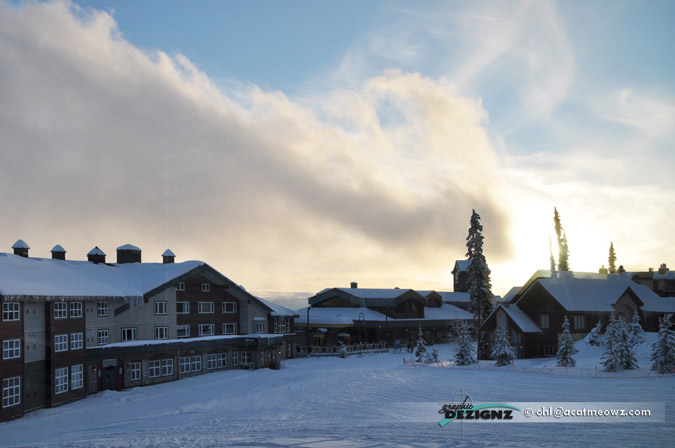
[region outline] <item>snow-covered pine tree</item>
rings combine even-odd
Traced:
[[[615,251],[613,246],[613,242],[610,243],[610,244],[608,260],[609,263],[608,272],[614,274],[616,271],[616,267],[615,263],[617,258],[616,259]]]
[[[605,372],[616,372],[622,369],[622,359],[619,346],[622,330],[622,322],[616,318],[614,311],[612,310],[608,324],[605,331],[605,351],[601,358],[601,363]]]
[[[493,309],[492,301],[493,297],[491,290],[490,271],[483,253],[483,237],[482,235],[483,227],[480,223],[480,215],[473,210],[470,222],[470,226],[467,238],[467,251],[466,255],[470,262],[468,269],[468,281],[470,302],[468,310],[473,314],[479,325],[483,323]],[[478,332],[478,359],[487,359],[488,355],[486,351],[486,335],[482,332]]]
[[[632,345],[635,346],[641,344],[645,342],[645,333],[640,323],[640,319],[637,310],[634,314],[632,321],[628,328],[631,340]]]
[[[555,271],[556,269],[556,265],[555,258],[553,254],[552,247],[552,243],[550,238],[549,236],[550,255],[550,268],[551,272]]]
[[[440,361],[439,356],[438,350],[435,347],[432,351],[431,358],[432,358],[432,362],[438,363]]]
[[[427,356],[427,352],[426,343],[423,336],[423,331],[420,325],[418,333],[418,338],[415,351],[416,362],[420,363],[424,363]]]
[[[516,357],[515,353],[508,339],[507,332],[505,327],[502,323],[497,329],[494,336],[494,341],[491,353],[496,360],[496,366],[503,366],[514,363],[512,362]]]
[[[558,247],[558,269],[561,271],[569,271],[569,249],[567,243],[566,233],[564,231],[562,227],[559,213],[557,212],[557,208],[554,207],[554,229],[556,233],[557,237]]]
[[[597,346],[602,345],[600,339],[602,327],[602,321],[599,319],[596,325],[591,331],[586,338],[586,342],[590,345]]]
[[[562,326],[563,330],[558,339],[558,344],[559,348],[557,352],[557,366],[564,367],[574,367],[576,363],[572,356],[579,352],[574,345],[574,339],[570,336],[569,323],[567,316],[565,316]]]
[[[340,358],[346,358],[347,356],[347,350],[346,346],[342,341],[338,341],[339,346],[338,349],[338,354]]]
[[[652,346],[652,353],[651,357],[652,365],[651,370],[655,371],[662,374],[671,373],[675,373],[675,332],[670,329],[671,325],[671,321],[664,316],[660,318],[659,330],[657,340]]]
[[[468,327],[464,321],[460,329],[458,353],[456,353],[455,360],[456,364],[461,366],[473,364],[477,362],[473,346],[473,341]]]
[[[620,319],[622,332],[620,335],[619,351],[620,353],[621,365],[624,370],[632,370],[639,367],[636,360],[634,350],[635,350],[635,346],[631,332],[630,325]]]

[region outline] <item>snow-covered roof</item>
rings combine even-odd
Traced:
[[[668,271],[663,274],[661,274],[657,272],[654,273],[653,278],[654,279],[675,279],[675,271]]]
[[[175,257],[175,254],[169,249],[166,249],[162,255],[164,257]]]
[[[470,258],[465,260],[456,260],[456,270],[459,271],[468,271],[471,262]]]
[[[21,239],[20,239],[16,241],[12,247],[12,249],[30,249],[30,247]]]
[[[121,246],[120,246],[115,250],[119,251],[123,251],[127,250],[134,251],[140,251],[142,250],[138,247],[130,244],[126,244]]]
[[[270,301],[257,296],[256,297],[258,300],[271,309],[272,309],[271,316],[291,317],[297,315],[295,311],[291,309]]]
[[[495,313],[498,309],[502,309],[524,333],[538,333],[542,332],[539,326],[522,310],[515,305],[511,305],[507,307],[499,305],[495,311]]]
[[[102,250],[97,247],[99,246],[95,246],[94,248],[87,253],[87,255],[100,255],[105,256],[105,254]]]
[[[57,244],[51,250],[52,253],[66,253],[66,251],[61,245]]]
[[[86,261],[59,260],[40,258],[27,258],[12,254],[0,253],[0,295],[7,297],[20,297],[24,296],[65,298],[76,297],[95,297],[123,298],[126,300],[139,299],[156,288],[204,264],[200,261],[189,261],[169,264],[157,263],[97,264]]]
[[[442,296],[442,302],[446,303],[453,302],[461,303],[466,303],[470,302],[470,298],[469,293],[465,292],[449,292],[443,291],[445,292],[436,291]]]
[[[641,307],[642,311],[659,312],[675,312],[675,298],[661,298],[646,286],[638,284],[626,278],[619,276],[602,276],[605,278],[580,278],[574,273],[566,273],[560,275],[538,279],[538,283],[544,287],[567,311],[589,311],[608,312],[614,309],[612,305],[629,289],[644,303]],[[527,292],[520,298],[527,296]]]
[[[511,301],[521,289],[522,287],[520,286],[516,286],[518,287],[512,287],[506,294],[503,298],[503,302],[507,303]]]
[[[333,289],[342,291],[355,297],[366,299],[390,299],[397,298],[411,290],[410,289],[382,288],[327,288],[316,294],[319,295]]]
[[[359,320],[359,312],[364,313],[364,320],[366,315],[372,318],[366,320],[376,320],[381,314],[365,308],[327,308],[322,307],[318,308],[310,308],[309,319],[310,326],[348,327],[353,325],[353,320],[354,312],[351,310],[361,310],[356,312],[356,316],[355,320]],[[294,322],[296,326],[307,326],[307,307],[298,309],[295,314],[299,317],[295,317]]]
[[[453,305],[447,304],[443,304],[440,308],[430,307],[426,307],[424,311],[425,315],[425,320],[468,320],[473,319],[473,315],[470,313]]]

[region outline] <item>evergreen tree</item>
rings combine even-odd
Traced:
[[[630,337],[631,343],[634,346],[645,342],[645,336],[644,331],[640,323],[640,319],[637,310],[634,314],[632,321],[628,329]]]
[[[675,373],[675,332],[670,329],[671,325],[671,321],[664,316],[660,318],[659,330],[657,340],[652,346],[652,351],[651,360],[653,363],[651,369],[652,370],[662,374],[671,373]]]
[[[439,358],[439,354],[437,349],[435,347],[432,351],[431,356],[431,362],[433,362],[437,363],[440,361]]]
[[[483,238],[482,234],[483,228],[480,222],[480,216],[473,210],[470,222],[470,226],[467,238],[467,251],[466,255],[470,262],[468,269],[468,280],[470,301],[468,310],[474,315],[478,325],[482,324],[484,321],[493,310],[492,300],[493,296],[491,290],[490,271],[483,253]],[[479,332],[478,337],[478,355],[479,359],[486,359],[488,355],[486,352],[486,337],[483,332]]]
[[[512,362],[516,357],[515,353],[508,339],[508,338],[505,326],[502,324],[496,329],[494,337],[494,342],[491,354],[496,360],[496,366],[503,366],[514,363]]]
[[[622,331],[619,344],[619,350],[622,368],[625,370],[632,370],[638,368],[637,361],[635,357],[634,348],[635,347],[629,325],[622,320],[620,320],[622,327]]]
[[[556,269],[556,265],[555,258],[553,254],[552,247],[552,243],[550,238],[549,237],[550,255],[550,268],[551,272],[555,271]]]
[[[473,347],[473,341],[470,332],[466,323],[462,323],[459,336],[459,346],[455,358],[456,365],[464,366],[466,365],[470,365],[477,362]]]
[[[569,271],[569,250],[567,242],[566,234],[562,227],[559,213],[557,212],[557,208],[554,207],[554,229],[556,233],[557,237],[558,247],[558,269],[561,271]]]
[[[605,351],[601,358],[601,363],[605,372],[616,372],[622,369],[621,355],[620,353],[619,344],[622,330],[621,325],[621,321],[617,320],[614,311],[612,311],[605,333]]]
[[[591,331],[586,338],[586,342],[590,345],[597,346],[602,345],[600,339],[601,332],[602,328],[602,321],[600,320],[599,319],[596,325]]]
[[[617,258],[616,259],[615,251],[613,246],[613,242],[610,243],[608,262],[609,262],[609,267],[608,269],[609,273],[614,274],[616,271],[616,267],[615,263]]]
[[[565,315],[562,327],[563,330],[558,339],[558,344],[559,348],[557,352],[557,366],[564,367],[574,367],[576,363],[572,356],[579,352],[574,345],[574,341],[570,334],[568,317]]]
[[[415,350],[416,362],[421,363],[425,362],[427,355],[427,350],[425,341],[423,335],[423,331],[420,325],[418,333],[418,338],[416,348]]]

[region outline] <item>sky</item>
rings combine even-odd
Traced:
[[[0,251],[8,251],[19,237],[31,246],[30,256],[45,257],[56,243],[66,248],[68,259],[82,259],[97,245],[115,262],[115,248],[128,242],[142,248],[144,261],[161,261],[161,252],[170,247],[178,261],[201,259],[251,291],[297,308],[321,288],[346,286],[451,290],[453,261],[464,258],[471,210],[480,213],[494,293],[503,294],[549,264],[549,241],[553,237],[553,208],[557,207],[569,240],[571,270],[596,272],[607,260],[610,241],[626,270],[644,270],[665,263],[675,267],[675,27],[675,3],[668,1],[361,2],[261,1],[73,1],[29,2],[0,0],[0,205],[5,216],[0,222]]]

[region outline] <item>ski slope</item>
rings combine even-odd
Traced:
[[[116,392],[106,391],[62,407],[36,411],[19,420],[0,424],[0,447],[126,447],[175,446],[198,447],[226,446],[355,447],[398,446],[423,447],[449,446],[467,447],[652,446],[671,446],[675,436],[675,376],[635,376],[634,372],[598,378],[555,371],[547,374],[532,370],[555,364],[551,359],[518,361],[513,368],[492,369],[493,362],[483,362],[479,368],[446,368],[403,365],[403,354],[387,353],[360,357],[288,360],[279,371],[266,370],[217,372],[174,382]],[[666,402],[666,423],[465,423],[463,439],[457,423],[439,427],[440,414],[410,418],[408,403],[431,402],[448,402],[461,390],[470,393],[475,402],[557,401],[596,402]],[[576,343],[581,349],[578,358],[582,367],[597,363],[598,348]],[[648,367],[649,349],[653,334],[637,354],[641,367]],[[436,345],[443,360],[454,355],[454,346]]]

